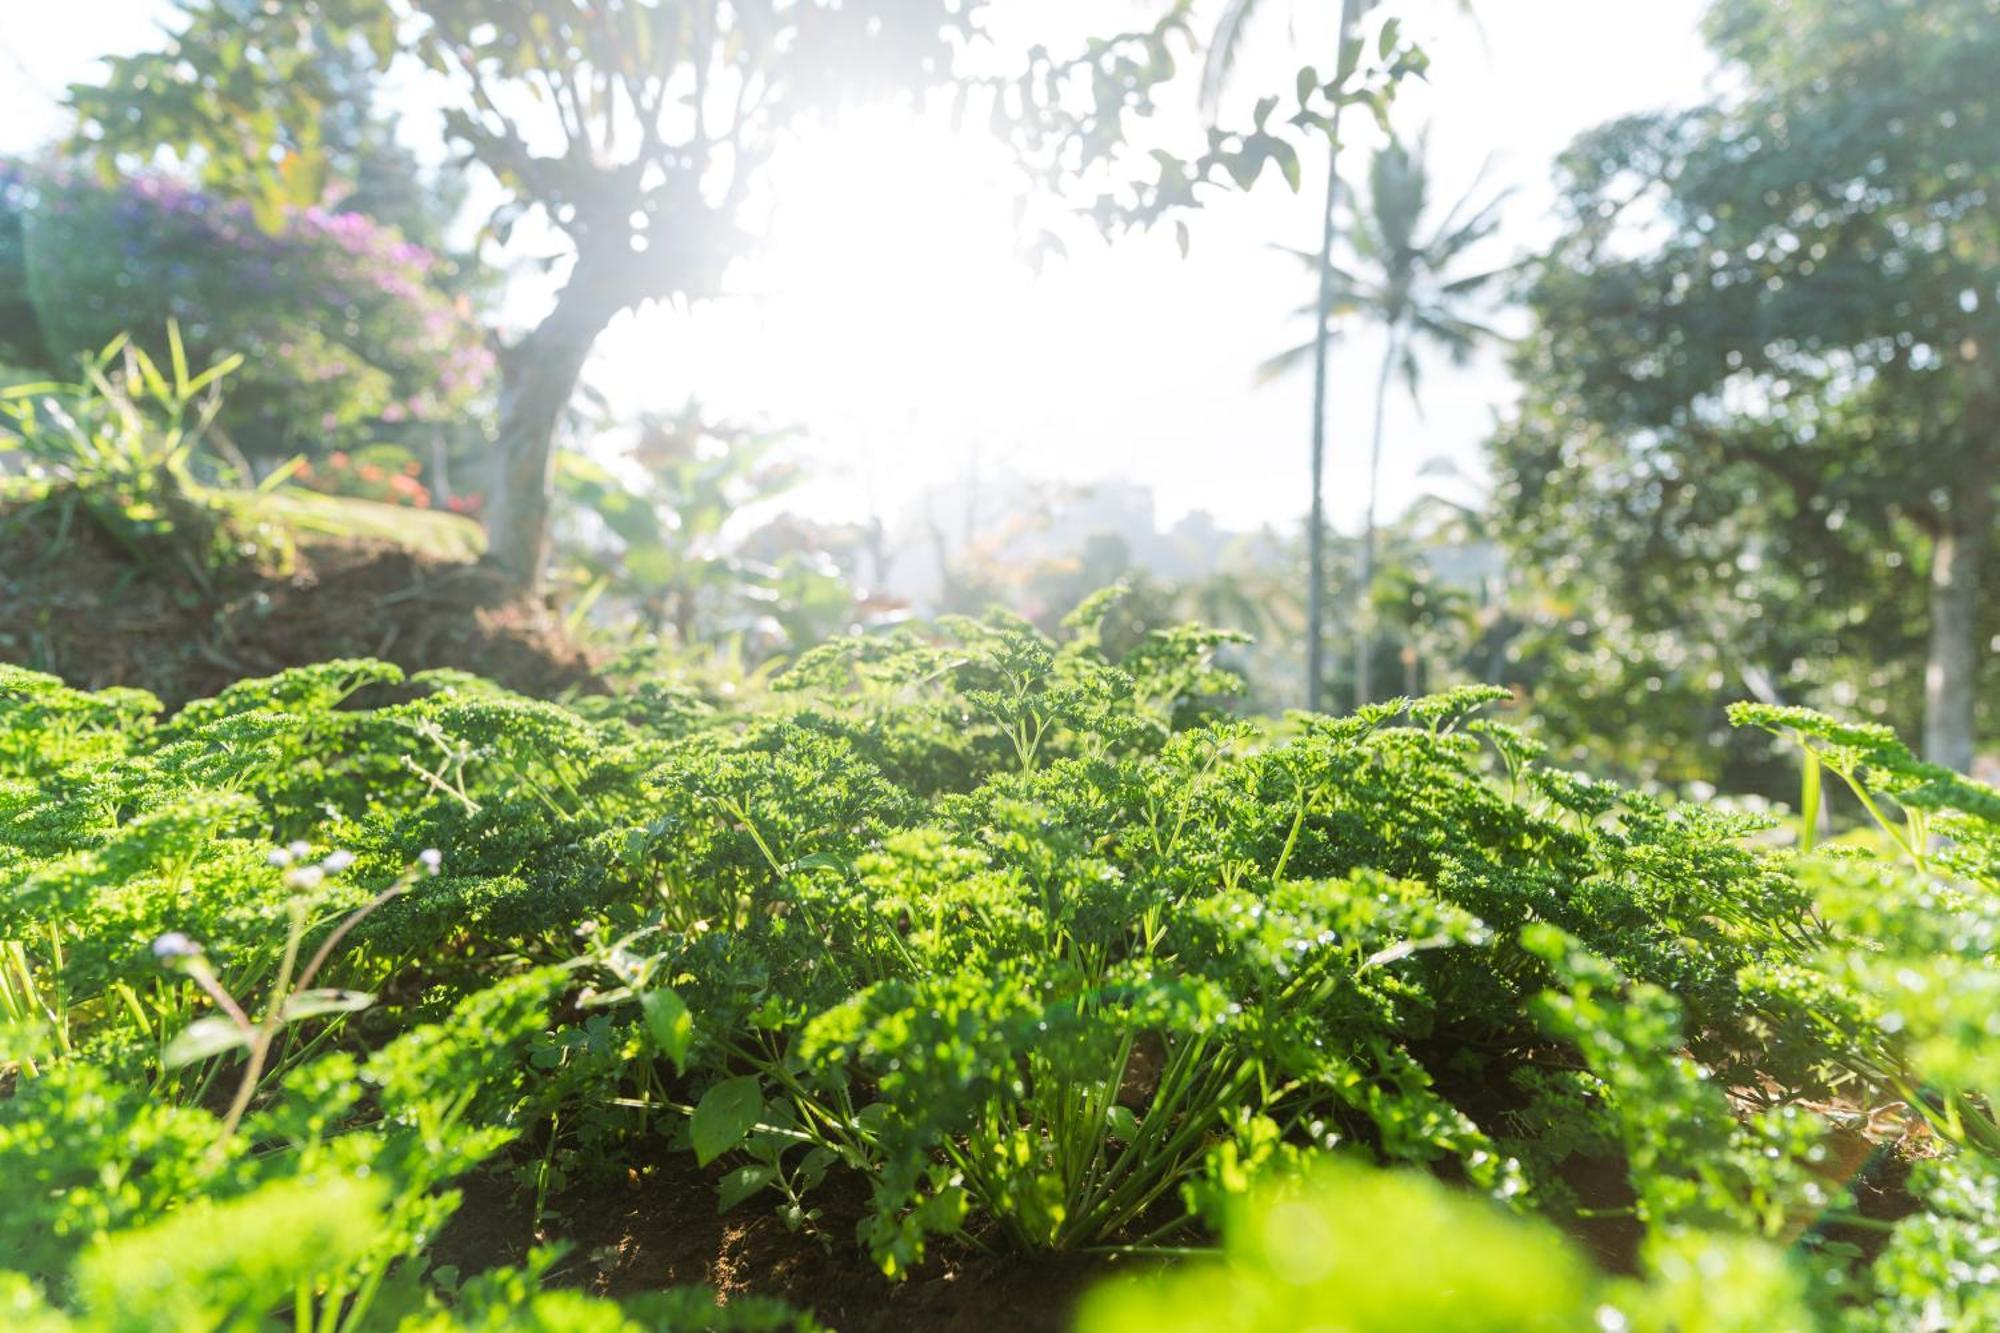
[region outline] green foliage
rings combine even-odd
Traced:
[[[1613,967],[1582,951],[1553,927],[1531,927],[1523,943],[1554,966],[1564,988],[1538,996],[1535,1007],[1548,1031],[1577,1047],[1615,1119],[1636,1196],[1635,1215],[1658,1237],[1693,1227],[1729,1227],[1753,1233],[1773,1234],[1802,1209],[1824,1206],[1824,1190],[1802,1177],[1801,1164],[1811,1159],[1819,1129],[1786,1112],[1739,1121],[1708,1071],[1683,1054],[1679,1005],[1657,986],[1626,985]]]
[[[640,632],[669,636],[679,648],[727,639],[780,637],[757,632],[775,624],[785,645],[811,645],[847,629],[856,618],[855,594],[823,553],[804,547],[761,554],[755,547],[771,530],[742,535],[733,521],[781,496],[802,478],[798,468],[773,454],[788,441],[786,434],[705,418],[697,403],[672,416],[644,414],[636,425],[637,438],[628,454],[611,466],[574,453],[558,459],[557,496],[600,520],[605,538],[571,542],[563,554],[568,576],[582,587],[583,606],[618,607]]]
[[[1992,1324],[2000,1315],[2000,1286],[1992,1272],[1993,1237],[2000,1232],[2000,1173],[1990,1155],[1919,1163],[1911,1187],[1925,1203],[1925,1210],[1899,1227],[1877,1265],[1871,1303],[1850,1315],[1850,1327],[1907,1328],[1927,1321],[1943,1327],[1974,1329]]]
[[[170,357],[164,368],[121,333],[83,362],[77,383],[32,382],[0,389],[0,452],[19,453],[27,465],[25,477],[0,491],[11,524],[48,510],[57,514],[57,532],[66,535],[80,514],[136,559],[162,558],[189,564],[198,579],[212,565],[258,554],[257,535],[270,547],[281,544],[195,480],[197,451],[220,406],[219,382],[243,362],[234,355],[193,374],[176,324],[168,323],[165,338]]]
[[[0,174],[0,231],[15,220],[23,239],[18,273],[0,259],[0,284],[18,280],[21,290],[0,295],[29,309],[32,324],[12,333],[15,361],[44,373],[67,375],[74,364],[122,333],[163,362],[184,336],[194,362],[240,364],[217,425],[244,451],[275,461],[304,449],[318,455],[410,422],[446,423],[461,417],[487,386],[494,366],[466,300],[445,289],[450,266],[394,229],[356,212],[328,212],[316,198],[283,210],[267,232],[246,204],[189,189],[167,177],[138,176],[111,186],[75,173]]]
[[[1893,733],[1878,725],[1845,723],[1804,709],[1740,706],[1731,711],[1736,720],[1795,738],[1803,754],[1801,842],[1811,848],[1826,773],[1834,774],[1873,820],[1876,835],[1895,853],[1890,859],[1858,859],[1838,848],[1801,866],[1800,877],[1815,889],[1816,909],[1837,931],[1811,972],[1772,966],[1746,971],[1747,987],[1778,1014],[1815,1016],[1819,1040],[1850,1068],[1895,1092],[1944,1140],[2000,1154],[2000,1130],[1990,1098],[2000,1081],[2000,1021],[1993,1004],[2000,976],[1992,965],[2000,939],[2000,792],[1914,758]]]
[[[1707,1237],[1694,1238],[1657,1257],[1648,1282],[1613,1281],[1597,1273],[1550,1228],[1513,1219],[1414,1175],[1365,1171],[1335,1159],[1306,1178],[1268,1189],[1231,1207],[1222,1257],[1163,1279],[1128,1280],[1093,1293],[1080,1315],[1080,1333],[1140,1333],[1205,1330],[1258,1333],[1318,1326],[1335,1310],[1341,1328],[1361,1333],[1420,1330],[1628,1328],[1632,1329],[1803,1330],[1814,1326],[1801,1299],[1800,1283],[1774,1250]]]
[[[1712,43],[1730,69],[1729,97],[1691,112],[1630,117],[1580,137],[1561,163],[1563,229],[1527,290],[1535,326],[1515,358],[1525,401],[1496,441],[1497,494],[1514,559],[1548,591],[1528,653],[1545,663],[1552,731],[1585,750],[1624,743],[1667,779],[1731,780],[1744,772],[1687,771],[1728,746],[1720,705],[1738,692],[1861,713],[1910,733],[1924,723],[1926,756],[1965,769],[1992,678],[1980,679],[1997,599],[1977,591],[2000,573],[1993,500],[2000,460],[1991,429],[2000,231],[1992,209],[2000,131],[1988,70],[2000,56],[2000,28],[1989,0],[1719,1],[1708,24]]]
[[[74,1277],[79,1299],[103,1327],[120,1330],[251,1329],[291,1294],[302,1275],[336,1271],[363,1258],[373,1242],[372,1232],[386,1191],[374,1182],[340,1179],[324,1182],[285,1182],[223,1204],[200,1198],[160,1222],[103,1239],[79,1259]],[[256,1245],[240,1244],[244,1235],[262,1238]]]
[[[1440,219],[1429,218],[1433,181],[1424,137],[1410,142],[1392,141],[1370,159],[1365,203],[1355,207],[1343,234],[1351,254],[1333,257],[1333,299],[1327,316],[1332,324],[1358,316],[1382,327],[1388,338],[1381,384],[1385,393],[1393,376],[1416,398],[1422,376],[1421,354],[1429,347],[1462,365],[1480,344],[1499,336],[1477,318],[1481,302],[1504,274],[1497,270],[1464,272],[1464,264],[1497,231],[1502,196],[1476,206],[1470,194],[1450,204]],[[1292,372],[1312,355],[1311,341],[1282,350],[1259,368],[1263,377]],[[1290,251],[1317,284],[1320,257],[1312,252]],[[1320,317],[1316,299],[1293,313],[1309,321]]]
[[[1983,1310],[1963,1267],[1991,1243],[1994,1056],[1995,843],[2000,796],[1917,761],[1882,729],[1764,708],[1740,716],[1805,741],[1821,801],[1831,773],[1884,822],[1880,841],[1787,849],[1767,821],[1661,802],[1549,765],[1541,746],[1479,713],[1503,694],[1484,687],[1262,726],[1224,719],[1219,635],[1125,619],[1122,589],[1084,604],[1058,641],[1003,613],[838,640],[734,701],[664,685],[576,708],[516,697],[470,677],[346,660],[241,683],[162,721],[151,699],[0,671],[0,1035],[11,1081],[0,1101],[0,1246],[22,1326],[233,1326],[289,1316],[319,1329],[792,1327],[788,1312],[682,1294],[613,1304],[547,1288],[553,1256],[461,1281],[425,1267],[464,1176],[487,1165],[526,1184],[547,1220],[566,1189],[652,1171],[668,1152],[711,1170],[718,1209],[760,1210],[901,1280],[955,1250],[1171,1255],[1226,1238],[1222,1260],[1094,1304],[1089,1319],[1279,1328],[1338,1296],[1358,1327],[1570,1324],[1612,1308],[1633,1327],[1895,1325],[1914,1309]],[[1833,1150],[1857,1124],[1925,1156],[1900,1223],[1860,1218]],[[1626,1250],[1606,1257],[1645,1281],[1606,1277],[1547,1231],[1628,1222]],[[864,1201],[853,1233],[831,1222],[838,1193]],[[1841,1238],[1867,1221],[1890,1232],[1868,1250]]]
[[[655,300],[694,301],[717,295],[731,263],[755,247],[745,210],[762,193],[764,166],[795,131],[859,101],[907,100],[955,115],[977,114],[1015,147],[1025,183],[1074,199],[1101,230],[1149,227],[1218,190],[1249,189],[1273,166],[1294,191],[1300,187],[1300,146],[1323,139],[1342,106],[1361,102],[1382,116],[1398,84],[1425,69],[1425,56],[1388,23],[1370,52],[1352,42],[1330,78],[1309,67],[1257,102],[1248,118],[1177,147],[1129,148],[1163,124],[1161,97],[1185,70],[1192,0],[1170,0],[1130,32],[1023,44],[992,61],[986,0],[878,0],[850,5],[723,6],[700,15],[661,0],[606,0],[585,12],[551,0],[525,5],[495,0],[321,0],[308,18],[239,0],[179,0],[181,23],[164,48],[111,59],[102,85],[73,88],[78,152],[110,173],[129,160],[190,162],[271,234],[283,226],[285,205],[316,205],[343,170],[325,126],[339,126],[376,84],[414,71],[439,110],[443,155],[480,168],[498,189],[479,242],[503,248],[523,218],[560,235],[573,261],[553,309],[508,351],[498,433],[502,473],[488,509],[493,558],[532,585],[545,562],[555,433],[593,341],[617,314]],[[1060,252],[1062,239],[1046,232],[1034,249]],[[691,87],[694,114],[679,114]]]

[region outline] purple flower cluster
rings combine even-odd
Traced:
[[[334,432],[376,421],[435,421],[458,416],[491,385],[496,367],[469,302],[445,290],[446,261],[368,216],[319,206],[287,210],[274,234],[259,228],[248,204],[218,199],[167,175],[138,174],[109,188],[74,173],[30,174],[0,162],[0,204],[41,187],[34,209],[61,224],[46,229],[70,249],[57,268],[75,289],[62,295],[65,340],[96,347],[127,328],[144,339],[147,321],[172,316],[197,333],[194,355],[208,361],[241,350],[250,360],[232,379],[231,406],[247,398],[265,415],[279,414]]]

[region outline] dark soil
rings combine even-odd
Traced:
[[[78,687],[133,686],[152,691],[171,709],[240,680],[337,657],[376,657],[410,670],[460,667],[537,698],[601,687],[591,658],[567,638],[546,605],[519,595],[501,576],[474,564],[425,556],[382,541],[322,540],[301,544],[289,569],[278,571],[242,566],[205,574],[166,549],[155,559],[138,559],[93,524],[83,521],[60,533],[46,515],[0,519],[0,661],[49,672]]]
[[[433,1263],[457,1265],[465,1273],[519,1261],[533,1245],[562,1241],[571,1247],[554,1281],[614,1297],[698,1283],[715,1289],[723,1301],[748,1295],[778,1298],[842,1333],[900,1333],[904,1330],[937,1330],[941,1333],[1057,1333],[1068,1328],[1082,1292],[1117,1266],[1099,1257],[983,1254],[937,1240],[923,1265],[906,1282],[892,1283],[881,1275],[854,1238],[863,1200],[857,1189],[843,1195],[830,1179],[811,1198],[823,1211],[817,1235],[787,1230],[764,1195],[719,1215],[713,1179],[685,1154],[677,1153],[657,1167],[607,1188],[578,1188],[552,1198],[539,1230],[522,1190],[487,1176],[465,1182],[466,1200],[435,1246]]]

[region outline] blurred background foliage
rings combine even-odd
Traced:
[[[1299,150],[1357,102],[1392,131],[1366,160],[1349,153],[1325,254],[1302,251],[1298,307],[1311,335],[1383,337],[1373,402],[1374,438],[1335,441],[1376,475],[1401,445],[1380,428],[1387,398],[1448,393],[1452,365],[1482,343],[1504,347],[1520,392],[1475,468],[1426,467],[1430,490],[1401,513],[1368,509],[1359,531],[1155,526],[1143,478],[1080,487],[973,465],[910,512],[826,522],[799,495],[819,472],[814,423],[716,419],[698,407],[631,418],[551,370],[635,301],[712,297],[686,266],[607,280],[588,258],[694,219],[724,255],[736,203],[673,196],[672,144],[624,145],[641,184],[613,164],[617,107],[653,95],[652,73],[614,66],[619,33],[652,32],[664,69],[765,72],[799,80],[793,110],[933,84],[934,15],[921,4],[883,6],[883,29],[815,33],[868,46],[866,87],[832,89],[789,64],[782,41],[748,46],[666,24],[664,8],[619,5],[609,27],[510,35],[479,3],[322,3],[298,14],[230,0],[186,0],[172,46],[112,61],[104,81],[71,90],[79,135],[35,160],[0,164],[0,382],[58,381],[119,335],[164,366],[172,326],[195,368],[241,354],[206,422],[192,472],[310,511],[303,493],[476,518],[503,547],[548,532],[547,592],[570,631],[611,655],[635,645],[730,653],[753,665],[918,615],[1006,603],[1048,629],[1094,589],[1122,579],[1159,627],[1194,617],[1255,639],[1223,651],[1251,683],[1242,707],[1269,712],[1318,696],[1333,708],[1477,679],[1514,689],[1556,751],[1662,787],[1784,792],[1783,766],[1764,738],[1726,725],[1730,700],[1822,706],[1924,736],[1927,756],[1968,770],[1992,728],[2000,550],[1991,539],[2000,455],[2000,221],[1993,206],[2000,137],[1989,70],[2000,64],[2000,25],[1990,0],[1715,0],[1706,35],[1728,75],[1707,103],[1594,128],[1558,164],[1555,228],[1534,252],[1506,255],[1490,245],[1506,191],[1432,177],[1422,128],[1397,115],[1390,93],[1424,62],[1374,6],[1356,6],[1368,40],[1183,153],[1121,154],[1181,79],[1216,106],[1259,6],[1161,6],[1159,22],[1034,66],[1089,90],[1038,100],[973,75],[964,84],[1030,171],[1048,179],[1066,141],[1075,178],[1118,184],[1083,196],[1086,227],[1148,227],[1266,176],[1303,188]],[[398,140],[385,72],[400,34],[427,64],[471,80],[471,112],[449,114],[435,155]],[[555,310],[525,337],[503,339],[507,236],[535,217],[572,268]],[[533,151],[494,90],[540,80],[600,98],[562,112],[573,153]],[[523,442],[523,395],[553,399],[546,440]],[[1275,336],[1274,373],[1310,363],[1315,343]],[[589,318],[569,329],[563,303],[587,300]],[[1308,641],[1328,647],[1310,682]],[[742,130],[781,138],[779,119]]]

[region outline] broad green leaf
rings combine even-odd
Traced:
[[[641,997],[640,1003],[647,1030],[654,1044],[673,1064],[678,1073],[684,1073],[686,1056],[692,1041],[692,1017],[684,1001],[670,988],[662,987],[646,991]]]
[[[1390,17],[1384,23],[1380,31],[1378,42],[1378,54],[1380,58],[1387,59],[1393,51],[1400,35],[1401,21],[1395,17]]]
[[[802,1189],[810,1189],[819,1183],[833,1164],[840,1160],[840,1153],[833,1148],[822,1145],[811,1150],[799,1166],[795,1179],[795,1187]]]
[[[726,1212],[770,1184],[777,1178],[777,1168],[768,1165],[754,1164],[739,1168],[725,1175],[719,1185],[718,1212]]]
[[[247,1047],[251,1039],[251,1033],[228,1017],[217,1015],[196,1020],[169,1042],[162,1055],[162,1068],[171,1070],[238,1048]]]
[[[854,1114],[854,1122],[857,1127],[871,1134],[878,1134],[893,1115],[893,1108],[887,1101],[878,1101],[859,1108]]]
[[[710,1088],[695,1108],[691,1122],[691,1135],[698,1162],[704,1166],[741,1142],[755,1125],[761,1112],[763,1099],[758,1081],[754,1076],[741,1076],[726,1080]]]
[[[1280,139],[1272,138],[1269,144],[1270,156],[1278,162],[1283,175],[1291,189],[1296,192],[1301,188],[1302,178],[1301,163],[1296,151],[1290,144]]]
[[[1343,41],[1335,81],[1345,92],[1348,81],[1359,65],[1363,51],[1363,42],[1357,37],[1350,37]]]
[[[291,1022],[327,1014],[355,1012],[373,1005],[376,997],[369,993],[337,989],[312,989],[296,993],[282,1005],[281,1015],[284,1021]]]

